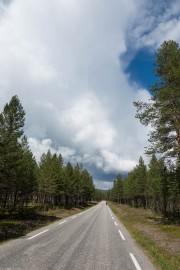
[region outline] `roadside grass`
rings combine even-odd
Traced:
[[[177,239],[175,238],[180,238],[180,227],[171,225],[163,225],[159,227],[161,228],[161,230],[165,232],[169,237],[173,238]]]
[[[108,205],[128,230],[136,241],[143,249],[145,252],[152,260],[158,269],[165,270],[180,270],[180,229],[177,220],[171,224],[164,224],[164,220],[162,216],[149,210],[142,209],[138,208],[132,208],[126,205],[121,205],[114,203],[108,202]]]
[[[62,208],[49,209],[48,211],[40,210],[34,207],[27,208],[26,211],[18,211],[10,213],[12,214],[7,213],[3,214],[0,214],[0,244],[8,240],[15,239],[19,237],[24,236],[28,233],[34,230],[47,225],[51,223],[56,221],[78,213],[83,211],[92,206],[93,205],[87,205],[86,207],[82,207],[66,209]]]
[[[167,270],[171,270],[180,269],[180,268],[178,268],[180,264],[180,260],[179,262],[178,259],[173,257],[167,252],[161,248],[156,245],[153,241],[149,239],[136,229],[132,231],[132,234],[136,241],[146,250],[148,255],[152,258],[152,260],[158,268],[159,269]]]

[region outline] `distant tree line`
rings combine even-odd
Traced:
[[[126,203],[136,207],[141,206],[165,213],[170,212],[177,213],[180,209],[180,123],[180,48],[178,43],[171,41],[164,41],[160,48],[156,53],[155,70],[155,74],[157,77],[157,83],[151,87],[151,97],[149,102],[138,101],[133,103],[137,109],[136,116],[144,126],[151,125],[151,130],[149,134],[149,140],[150,144],[148,148],[146,148],[146,154],[152,157],[148,166],[146,166],[142,158],[139,159],[139,164],[130,172],[125,180],[122,180],[120,174],[115,181],[113,187],[110,192],[110,199],[119,203]]]
[[[110,198],[109,193],[110,195],[110,190],[107,190],[95,189],[94,198],[95,201],[99,202],[103,200],[108,200]]]
[[[140,156],[139,163],[133,170],[129,172],[127,177],[124,180],[119,174],[113,184],[112,188],[109,192],[108,198],[115,202],[129,205],[133,207],[140,207],[149,208],[155,211],[161,212],[165,214],[168,213],[179,213],[179,180],[177,179],[176,170],[170,167],[168,168],[164,163],[163,159],[159,159],[153,154],[148,166],[145,165],[144,160]]]
[[[69,207],[83,205],[90,201],[94,194],[95,189],[92,177],[86,169],[84,169],[82,165],[73,166],[69,161],[65,166],[63,163],[63,159],[61,155],[53,154],[49,151],[41,156],[40,162],[37,163],[30,149],[23,129],[25,121],[25,112],[17,96],[13,96],[8,104],[6,104],[3,111],[0,115],[0,211],[11,211],[15,209],[25,209],[29,204],[36,205],[45,209],[49,207],[60,206]]]

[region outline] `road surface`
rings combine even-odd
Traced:
[[[82,270],[156,270],[150,261],[136,245],[124,227],[113,214],[104,201],[97,205],[85,211],[78,214],[59,221],[30,233],[24,237],[19,238],[0,245],[0,270],[8,269],[15,270]]]

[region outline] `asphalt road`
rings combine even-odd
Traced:
[[[150,261],[136,245],[126,230],[113,214],[104,201],[88,210],[81,213],[59,221],[35,231],[32,232],[24,237],[4,243],[0,247],[0,270],[4,269],[13,270],[40,270],[96,270],[156,270]]]

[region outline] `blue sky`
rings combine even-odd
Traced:
[[[110,0],[33,0],[29,1],[15,0],[8,1],[0,0],[0,105],[1,111],[6,102],[15,94],[19,97],[26,112],[26,118],[25,133],[28,138],[29,144],[38,162],[41,155],[50,149],[52,153],[61,153],[65,163],[70,160],[74,166],[77,163],[82,163],[92,174],[96,187],[105,189],[110,188],[115,177],[118,173],[127,174],[137,163],[141,155],[148,163],[148,158],[144,154],[144,147],[148,145],[147,135],[150,127],[144,128],[135,117],[135,109],[132,101],[141,100],[146,101],[150,98],[149,87],[156,79],[152,76],[154,52],[159,48],[163,41],[172,39],[180,43],[180,4],[179,0],[166,1],[162,0]]]
[[[154,73],[154,69],[155,55],[152,51],[151,53],[147,48],[143,49],[142,49],[138,50],[133,58],[129,63],[125,71],[126,72],[130,74],[130,81],[132,81],[138,83],[140,86],[145,88],[148,89],[157,82],[157,78]]]

